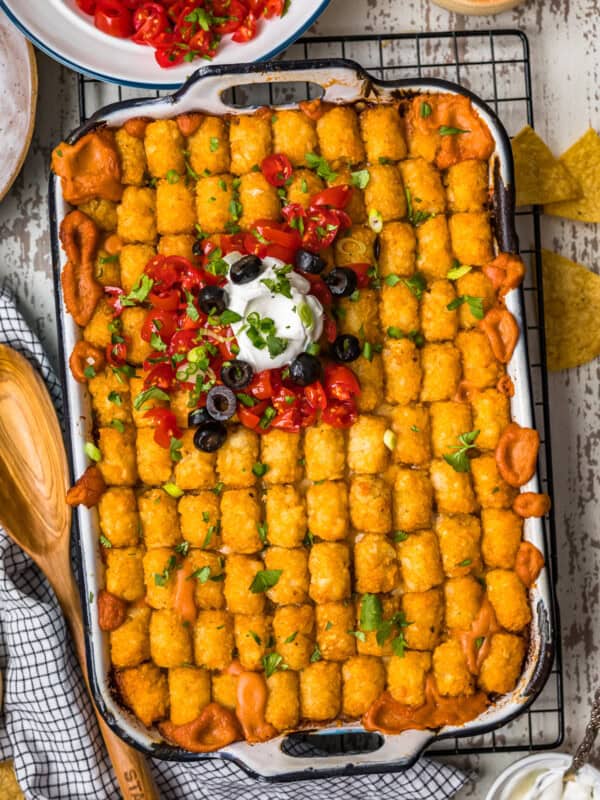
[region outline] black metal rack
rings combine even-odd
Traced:
[[[513,30],[495,30],[336,37],[313,37],[302,39],[287,50],[282,58],[286,60],[300,60],[343,57],[356,61],[379,78],[432,77],[454,81],[476,93],[494,109],[512,137],[526,124],[533,125],[532,89],[528,40],[522,32]],[[541,265],[540,213],[534,207],[517,211],[517,226],[527,270],[524,288],[528,344],[536,426],[541,435],[540,470],[543,489],[552,495],[552,466],[549,433],[548,391],[545,359]],[[564,728],[560,637],[557,635],[555,664],[544,690],[527,712],[497,731],[477,737],[448,739],[435,743],[430,749],[440,755],[540,750],[559,746],[563,740]],[[99,108],[108,103],[149,95],[148,90],[126,88],[79,76],[79,99],[81,122],[85,121]],[[258,90],[261,94],[247,99],[260,104],[273,104],[303,100],[310,97],[310,86],[289,84],[280,86],[265,85]],[[556,582],[557,570],[554,520],[550,518],[545,520],[546,551],[551,554],[549,566],[552,581]],[[156,92],[156,97],[169,92]]]

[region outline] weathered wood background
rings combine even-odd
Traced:
[[[600,679],[600,610],[599,606],[600,540],[599,444],[600,438],[600,368],[597,361],[578,369],[551,376],[550,392],[555,482],[555,504],[559,542],[559,595],[563,633],[566,725],[565,750],[572,749],[583,734],[592,692]],[[530,37],[536,127],[555,152],[561,152],[590,126],[600,129],[600,0],[530,0],[516,10],[494,17],[469,18],[450,14],[425,0],[334,0],[313,30],[321,35],[461,29],[520,28]],[[57,353],[48,223],[47,194],[48,165],[51,147],[78,122],[75,76],[40,54],[40,96],[35,137],[22,174],[0,208],[0,286],[9,286],[18,296],[24,313],[39,333],[53,358]],[[598,256],[597,226],[545,218],[543,224],[543,244],[600,272],[595,262]],[[492,755],[455,760],[477,772],[478,778],[459,795],[482,800],[497,773],[518,756]]]

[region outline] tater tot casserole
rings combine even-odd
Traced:
[[[542,553],[523,537],[524,519],[547,512],[548,497],[520,490],[536,473],[538,434],[511,419],[513,384],[507,370],[520,331],[503,298],[521,282],[524,270],[518,255],[497,251],[490,193],[494,138],[467,97],[423,92],[388,102],[336,105],[318,101],[219,117],[198,112],[164,120],[132,119],[119,128],[101,127],[53,152],[53,167],[71,210],[62,222],[64,304],[82,330],[69,362],[73,377],[90,391],[94,433],[85,446],[91,464],[69,493],[67,502],[97,507],[105,587],[92,601],[108,640],[115,693],[140,721],[183,750],[208,753],[238,740],[261,742],[297,729],[359,719],[366,729],[386,733],[464,724],[517,686],[528,649],[532,616],[529,592],[544,565]]]

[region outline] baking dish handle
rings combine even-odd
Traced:
[[[369,735],[362,729],[347,729],[334,728],[311,735],[313,752],[315,743],[333,736],[340,737],[345,734],[354,734],[349,743],[348,752],[343,752],[343,748],[336,748],[335,755],[325,751],[321,756],[313,754],[307,755],[293,755],[283,750],[300,749],[289,745],[295,736],[282,737],[249,747],[244,743],[237,743],[225,749],[228,755],[262,777],[273,780],[280,779],[293,780],[295,776],[306,779],[308,773],[325,778],[337,774],[351,775],[354,767],[359,772],[389,770],[392,765],[396,770],[405,768],[414,763],[433,735],[431,731],[407,731],[397,736],[385,736],[381,734],[373,734],[382,742],[375,748],[359,753],[359,742]]]

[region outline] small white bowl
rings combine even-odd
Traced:
[[[514,790],[528,773],[537,773],[547,769],[566,769],[572,760],[572,756],[565,753],[548,752],[532,754],[514,763],[501,773],[491,787],[484,800],[512,800]],[[588,769],[593,773],[600,782],[600,770],[588,765]]]

